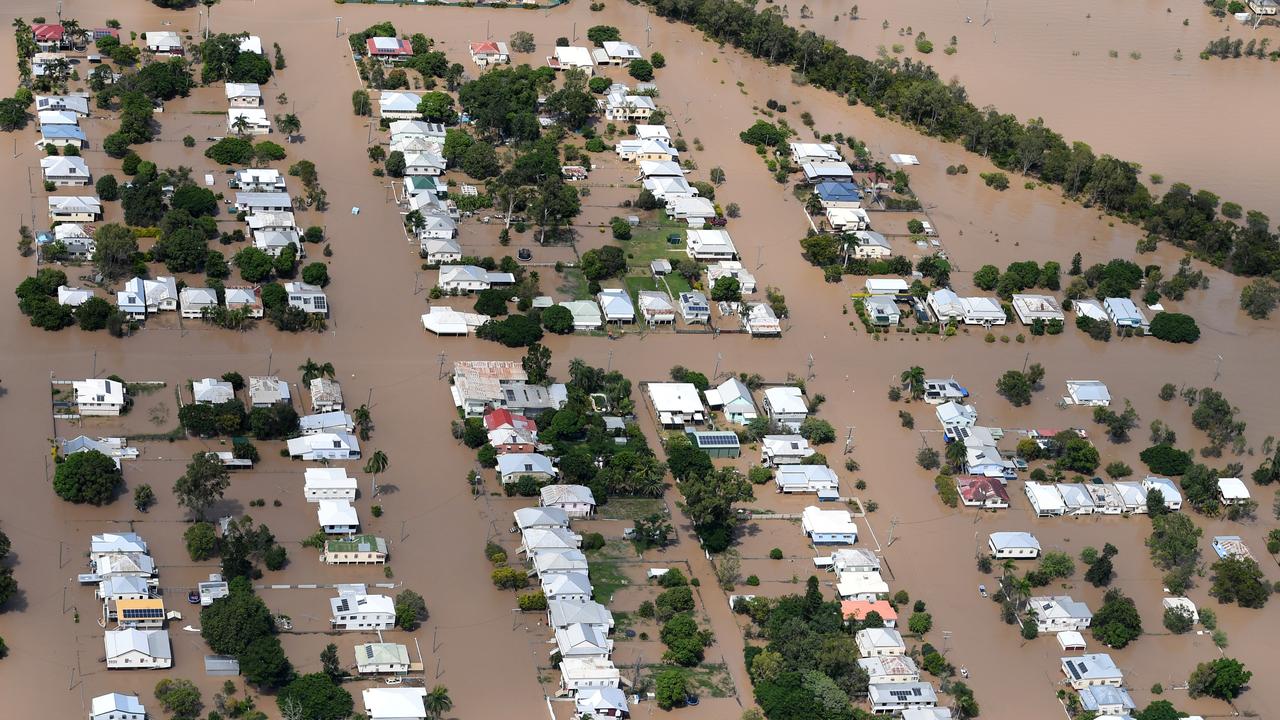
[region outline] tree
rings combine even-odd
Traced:
[[[205,561],[214,555],[217,550],[217,538],[214,526],[210,523],[201,521],[193,524],[184,531],[184,539],[188,553],[192,561],[197,562]]]
[[[293,677],[293,669],[281,645],[279,638],[273,635],[265,635],[254,640],[239,657],[241,672],[246,681],[265,691],[269,691],[284,686]]]
[[[1109,556],[1104,555],[1097,558],[1094,562],[1090,564],[1083,578],[1096,587],[1105,587],[1109,585],[1113,578],[1113,564]]]
[[[385,452],[381,450],[376,450],[370,456],[364,467],[364,472],[368,473],[374,476],[373,481],[376,487],[376,476],[386,471],[389,464],[389,460]]]
[[[129,229],[116,223],[109,223],[98,227],[94,233],[95,248],[93,258],[96,269],[106,278],[113,281],[122,277],[133,268],[133,259],[138,250],[137,240]]]
[[[413,631],[429,617],[428,609],[422,596],[411,590],[406,589],[397,594],[394,603],[396,618],[396,626],[407,631]]]
[[[527,53],[533,53],[536,49],[536,44],[534,35],[527,31],[522,30],[512,34],[510,38],[510,47],[514,52]]]
[[[631,61],[628,67],[628,73],[635,79],[643,82],[652,80],[654,75],[652,64],[648,61],[641,59],[636,59]]]
[[[1272,589],[1255,559],[1227,556],[1211,565],[1212,583],[1210,594],[1221,603],[1236,602],[1239,606],[1247,608],[1260,608],[1265,605]]]
[[[205,156],[222,165],[235,164],[247,164],[251,162],[254,156],[254,147],[252,143],[242,138],[229,136],[223,138],[206,149]]]
[[[273,260],[270,255],[255,247],[250,246],[240,249],[233,258],[233,263],[238,267],[241,278],[247,282],[254,283],[262,282],[270,276],[273,269]]]
[[[322,650],[320,656],[323,672],[336,682],[347,676],[347,673],[342,669],[336,644],[330,643]]]
[[[927,612],[913,612],[909,619],[908,624],[909,630],[914,634],[921,636],[927,633],[932,628],[932,621],[931,614]]]
[[[828,421],[812,416],[808,416],[802,421],[798,433],[811,443],[817,445],[835,442],[835,429]]]
[[[690,477],[680,482],[680,489],[685,498],[685,509],[693,523],[695,532],[709,552],[722,552],[730,546],[736,521],[732,508],[733,503],[754,499],[752,485],[736,468],[725,467],[712,470],[698,477]]]
[[[1159,444],[1147,448],[1140,453],[1140,458],[1152,472],[1161,475],[1171,475],[1175,476],[1184,474],[1192,464],[1192,457],[1190,453],[1178,450],[1169,444]]]
[[[498,175],[500,170],[499,159],[493,146],[488,144],[476,143],[467,148],[462,154],[460,166],[463,171],[473,178],[479,180],[486,179]]]
[[[247,578],[237,578],[231,581],[229,595],[216,600],[210,605],[202,609],[200,616],[201,635],[214,653],[241,657],[254,641],[271,635],[274,631],[274,619],[263,601],[253,593]]]
[[[539,385],[544,385],[550,382],[549,372],[551,367],[551,351],[540,343],[535,342],[528,347],[522,362],[522,367],[528,377],[528,382]]]
[[[1195,321],[1191,316],[1179,313],[1158,312],[1150,323],[1149,333],[1159,339],[1175,343],[1194,343],[1200,338],[1200,331]]]
[[[1119,589],[1111,589],[1104,596],[1104,603],[1094,614],[1093,621],[1091,625],[1095,639],[1110,647],[1118,649],[1122,648],[1142,634],[1141,618],[1132,599],[1126,596]]]
[[[302,276],[303,282],[317,286],[324,287],[328,285],[330,281],[328,270],[328,266],[322,262],[314,262],[305,266],[302,271]]]
[[[63,499],[75,503],[87,503],[95,505],[102,505],[111,501],[123,484],[122,473],[111,458],[96,450],[91,450],[86,452],[74,453],[58,463],[55,471],[54,488],[57,495]]]
[[[0,129],[7,132],[25,128],[29,120],[29,116],[25,105],[15,98],[2,98],[0,102]]]
[[[923,397],[925,390],[925,372],[923,368],[919,366],[913,366],[901,372],[900,379],[904,387],[909,390],[910,396],[913,400],[917,400]]]
[[[1228,701],[1234,700],[1243,692],[1252,676],[1242,663],[1235,659],[1223,657],[1204,663],[1198,664],[1188,680],[1188,691],[1192,698],[1205,695]]]
[[[1252,281],[1242,289],[1239,302],[1240,306],[1252,319],[1266,319],[1280,302],[1280,286],[1266,278],[1259,278]]]
[[[617,27],[604,25],[597,25],[589,28],[587,32],[587,38],[597,47],[602,47],[604,42],[609,41],[621,41],[621,32]]]
[[[424,698],[424,704],[428,717],[434,720],[440,720],[444,714],[450,711],[453,707],[453,702],[450,696],[447,688],[443,685],[436,685],[427,694]]]
[[[940,465],[939,453],[933,447],[926,447],[919,450],[916,455],[916,461],[923,469],[930,470],[937,469]],[[950,480],[946,484],[951,485]]]
[[[740,302],[742,297],[741,289],[741,285],[738,279],[730,276],[723,276],[717,279],[711,290],[711,299],[718,302],[722,301],[729,302]]]
[[[1042,555],[1039,569],[1050,577],[1063,579],[1071,577],[1075,571],[1075,565],[1073,559],[1067,553],[1055,551],[1047,551]]]
[[[476,313],[493,317],[500,317],[508,314],[508,299],[511,295],[510,291],[497,288],[489,288],[482,291],[476,295],[476,302],[474,306]]]
[[[1073,436],[1063,444],[1063,452],[1057,462],[1058,466],[1065,470],[1083,473],[1091,473],[1095,471],[1100,463],[1100,457],[1098,451],[1087,439]]]
[[[352,103],[353,113],[358,116],[369,116],[372,112],[372,107],[369,92],[360,88],[352,93]]]
[[[318,363],[308,357],[304,363],[297,368],[302,375],[302,384],[309,384],[313,379],[326,378],[331,380],[335,378],[335,369],[332,363],[328,362]]]
[[[1166,629],[1175,634],[1184,634],[1190,631],[1194,624],[1193,618],[1191,612],[1182,606],[1166,607],[1163,614],[1163,624]]]
[[[344,720],[349,717],[353,709],[353,701],[350,693],[336,684],[330,675],[322,672],[301,675],[284,687],[277,696],[277,703],[282,712],[287,714],[286,710],[297,712],[308,720]]]
[[[541,316],[543,327],[554,334],[568,334],[574,331],[573,313],[567,308],[561,305],[554,305],[543,310]]]
[[[295,137],[301,130],[302,125],[300,120],[296,114],[288,113],[287,114],[275,116],[275,122],[278,130],[284,133],[290,143],[294,142]]]
[[[688,693],[687,685],[684,673],[675,668],[668,668],[658,673],[655,677],[655,701],[662,710],[668,710],[684,704]]]
[[[1030,404],[1033,385],[1028,376],[1022,372],[1015,370],[1009,370],[996,382],[997,391],[1016,407]]]
[[[174,720],[197,720],[203,707],[200,690],[190,680],[165,678],[159,681],[154,688],[155,697],[161,704],[165,711],[171,714]]]
[[[203,520],[206,510],[222,498],[230,482],[229,473],[226,467],[216,455],[205,451],[197,451],[193,455],[185,473],[175,482],[173,490],[179,505],[188,508],[198,519]]]
[[[988,264],[983,266],[974,273],[973,280],[974,285],[980,289],[988,291],[994,290],[998,284],[1000,275],[999,270],[996,266]]]
[[[514,315],[503,320],[490,320],[477,329],[476,334],[478,338],[495,341],[500,343],[507,347],[525,347],[541,340],[543,335],[542,330],[538,322],[528,315]]]
[[[417,110],[424,120],[437,123],[452,124],[457,120],[457,113],[454,107],[454,99],[446,93],[435,91],[425,93],[419,103]]]
[[[406,164],[403,152],[398,150],[390,152],[384,162],[384,170],[387,175],[394,178],[404,177]]]
[[[217,198],[211,190],[188,183],[175,190],[170,200],[170,207],[176,210],[184,210],[194,217],[200,217],[206,215],[214,215],[217,210]]]
[[[580,266],[587,280],[598,282],[621,275],[626,269],[626,258],[621,248],[610,245],[586,251],[582,256]]]

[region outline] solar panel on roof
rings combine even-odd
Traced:
[[[373,658],[374,653],[372,645],[365,645],[365,652],[366,656],[369,660]]]
[[[125,609],[123,613],[124,619],[156,619],[163,618],[164,612],[162,608],[138,608],[134,609]]]

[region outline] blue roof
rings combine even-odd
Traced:
[[[42,125],[41,130],[42,136],[46,138],[73,138],[83,140],[87,137],[81,128],[75,125]]]
[[[860,200],[862,196],[861,192],[855,184],[851,182],[845,182],[830,181],[819,183],[816,187],[816,192],[822,200],[831,201],[845,201]]]

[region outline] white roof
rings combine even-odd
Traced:
[[[1057,633],[1057,639],[1061,648],[1065,650],[1071,648],[1085,648],[1086,642],[1082,634],[1077,631],[1062,631]]]
[[[639,164],[640,175],[645,178],[660,177],[675,177],[684,178],[684,173],[679,164],[672,161],[664,161],[642,160]]]
[[[696,413],[704,410],[697,388],[692,383],[660,382],[648,384],[648,391],[656,412]]]
[[[867,278],[864,283],[866,289],[869,293],[876,294],[896,293],[901,294],[906,293],[909,287],[906,281],[899,278]]]
[[[263,52],[262,41],[259,36],[250,35],[241,39],[239,45],[240,52],[248,52],[260,55],[264,54]]]
[[[181,47],[181,43],[180,36],[175,31],[148,31],[144,33],[145,35],[145,42],[148,47],[157,47],[166,48]]]
[[[546,485],[540,489],[541,505],[550,506],[562,504],[570,504],[585,503],[594,505],[595,501],[591,489],[583,485],[561,484]]]
[[[1039,552],[1040,546],[1037,540],[1031,533],[1018,531],[1014,532],[1005,532],[994,532],[990,534],[990,540],[991,546],[998,550],[1005,549],[1033,548]]]
[[[533,472],[551,474],[555,474],[556,470],[550,459],[539,453],[508,453],[497,456],[499,474],[505,475]]]
[[[304,486],[309,489],[357,489],[357,479],[347,476],[345,468],[307,468],[304,472]]]
[[[91,539],[90,552],[95,554],[113,552],[146,552],[148,547],[146,542],[140,535],[130,532],[124,533],[105,533],[93,535]]]
[[[806,159],[822,159],[840,163],[842,158],[838,150],[834,145],[825,143],[812,143],[794,142],[789,144],[790,150],[795,157],[802,161]]]
[[[131,652],[136,651],[153,658],[172,658],[172,654],[168,634],[164,629],[142,630],[130,628],[115,630],[108,630],[104,635],[104,641],[107,659],[112,659]]]
[[[857,534],[857,528],[850,513],[845,510],[826,510],[813,506],[807,506],[802,513],[802,526],[806,532],[813,534]]]
[[[193,395],[196,402],[219,403],[227,401],[234,397],[234,388],[230,382],[212,378],[204,378],[193,382]]]
[[[1218,478],[1218,487],[1221,494],[1224,499],[1229,501],[1240,500],[1246,500],[1250,498],[1250,493],[1248,489],[1240,478]]]
[[[317,509],[318,522],[322,526],[358,526],[359,522],[356,510],[347,500],[320,500]]]
[[[238,118],[243,117],[250,127],[259,126],[268,126],[269,122],[266,110],[261,108],[232,108],[228,110],[228,124],[233,126]]]
[[[603,41],[602,46],[609,57],[613,58],[636,59],[640,58],[641,54],[638,48],[631,43],[619,41]]]
[[[48,211],[52,213],[87,213],[100,214],[102,210],[100,200],[95,196],[49,196],[47,200]]]
[[[481,314],[459,312],[450,307],[442,306],[432,306],[421,317],[422,322],[425,329],[438,335],[466,335],[471,328],[478,327],[489,320],[489,316]]]
[[[66,110],[40,110],[38,113],[38,120],[41,125],[78,125],[78,116],[74,111]]]
[[[568,514],[562,509],[554,507],[526,507],[515,510],[513,514],[516,526],[523,530],[538,527],[569,527]]]
[[[865,643],[877,648],[898,648],[905,647],[905,644],[900,633],[896,629],[890,628],[867,628],[857,632],[857,637],[863,639]]]
[[[689,250],[693,255],[704,254],[736,254],[736,248],[728,232],[721,229],[690,229],[685,232]],[[702,198],[688,198],[692,200],[701,200],[709,202]]]
[[[355,436],[347,432],[323,432],[287,440],[288,450],[291,455],[301,455],[307,452],[317,450],[347,449],[355,452],[359,452],[359,445]]]
[[[1111,398],[1108,388],[1104,382],[1096,380],[1081,380],[1077,381],[1069,380],[1065,382],[1069,394],[1077,403],[1095,403],[1100,402],[1109,403]]]
[[[550,598],[557,596],[573,594],[581,594],[591,598],[592,592],[592,585],[586,573],[576,572],[550,575],[542,579],[542,586],[545,594]]]
[[[74,176],[88,179],[91,174],[84,158],[76,156],[46,156],[40,160],[42,171],[46,177],[57,177]]]
[[[396,91],[382,91],[379,98],[379,103],[380,107],[383,111],[404,112],[416,112],[416,111],[421,100],[420,96],[413,93]]]
[[[975,407],[949,401],[937,406],[935,413],[938,419],[944,426],[965,425],[972,426],[977,420],[977,411]]]
[[[559,64],[563,66],[578,67],[591,67],[595,65],[589,48],[578,46],[557,46],[554,50],[554,55]]]
[[[339,410],[307,415],[299,417],[299,424],[302,431],[313,430],[317,431],[331,428],[342,428],[349,431],[353,428],[354,424],[349,413]]]
[[[379,594],[371,595],[363,593],[365,585],[357,585],[359,592],[344,591],[339,585],[340,596],[330,599],[331,609],[334,617],[355,613],[381,613],[395,615],[394,601],[391,597]]]
[[[400,687],[402,688],[371,688],[362,690],[362,696],[365,708],[371,720],[380,720],[384,718],[426,718],[424,699],[428,691],[424,688]]]
[[[138,714],[145,714],[145,708],[136,696],[113,692],[95,697],[91,700],[91,715],[96,716],[108,713],[115,712]]]
[[[657,139],[670,140],[670,134],[665,125],[641,124],[635,125],[635,135],[641,139]],[[650,161],[642,161],[641,165],[643,170],[643,164]]]
[[[578,601],[552,600],[547,603],[551,627],[561,627],[576,623],[583,623],[599,625],[614,626],[613,614],[606,607],[594,601],[589,600],[584,602]]]
[[[793,464],[779,467],[775,473],[775,482],[780,487],[788,485],[827,486],[833,489],[838,486],[838,476],[830,467],[823,465],[809,465]],[[848,526],[855,532],[857,527],[850,519]]]
[[[1078,299],[1072,304],[1078,316],[1084,316],[1097,321],[1109,321],[1109,318],[1102,306],[1097,300],[1091,299]]]
[[[75,401],[80,402],[85,401],[93,403],[118,404],[124,404],[124,388],[121,383],[103,378],[93,378],[82,381],[76,381],[72,382]]]
[[[229,82],[225,84],[225,95],[227,99],[246,97],[261,98],[261,93],[260,86],[254,83],[235,83]]]
[[[94,295],[91,291],[79,288],[73,288],[63,285],[58,288],[57,295],[59,304],[66,306],[77,307],[81,305]]]
[[[806,439],[799,435],[767,435],[762,438],[763,449],[771,455],[807,457],[816,453]]]
[[[718,386],[704,391],[707,404],[713,407],[723,407],[727,411],[731,409],[754,412],[755,406],[749,389],[736,377],[730,377]]]
[[[1062,667],[1071,680],[1101,680],[1122,678],[1123,674],[1108,654],[1102,653],[1096,653],[1073,657],[1067,657],[1061,658]]]
[[[809,411],[803,395],[798,387],[785,386],[787,387],[772,387],[765,390],[763,394],[766,402],[774,413],[791,414],[803,414]]]
[[[616,288],[602,289],[596,296],[605,320],[624,319],[634,319],[635,313],[634,306],[629,295],[625,290]]]

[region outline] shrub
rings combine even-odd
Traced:
[[[769,555],[770,559],[777,560],[781,560],[784,556],[783,551],[779,548],[774,548],[770,550]]]
[[[1190,452],[1181,451],[1168,444],[1158,444],[1143,450],[1140,454],[1140,459],[1154,473],[1158,475],[1184,475],[1192,464],[1192,457]]]
[[[1200,331],[1195,321],[1191,316],[1180,313],[1161,312],[1156,314],[1150,325],[1150,334],[1161,340],[1176,343],[1194,343],[1200,338]]]
[[[526,587],[528,584],[528,578],[524,573],[514,568],[508,567],[499,567],[492,571],[491,575],[491,579],[495,586],[501,589],[514,589]]]

